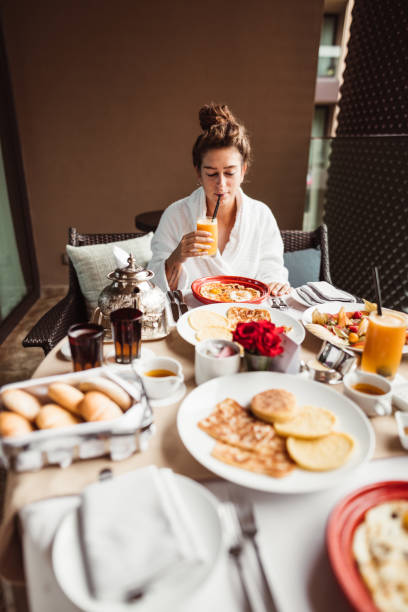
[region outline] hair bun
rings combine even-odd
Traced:
[[[199,110],[199,120],[201,127],[203,131],[208,131],[213,125],[229,123],[237,123],[235,118],[229,109],[227,105],[220,105],[212,103],[204,106]]]

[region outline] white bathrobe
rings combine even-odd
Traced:
[[[235,222],[222,255],[218,249],[216,257],[204,256],[188,258],[183,264],[178,286],[183,292],[189,290],[193,281],[198,278],[217,275],[237,275],[256,279],[268,284],[274,281],[286,282],[289,275],[283,263],[283,242],[275,219],[270,209],[264,203],[252,199],[239,190],[237,197],[238,209]],[[204,188],[200,187],[187,197],[173,203],[164,212],[151,243],[153,256],[147,267],[155,273],[154,282],[164,290],[169,289],[165,272],[165,261],[175,249],[184,235],[195,230],[197,219],[206,214],[206,205]]]

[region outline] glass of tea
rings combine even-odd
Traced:
[[[210,249],[202,249],[203,253],[213,257],[216,255],[218,246],[218,229],[217,218],[214,219],[210,216],[202,216],[197,221],[197,230],[210,232],[213,241],[210,245]]]
[[[369,322],[363,352],[361,364],[361,369],[368,372],[373,372],[382,376],[392,378],[395,376],[401,360],[402,352],[406,338],[407,320],[404,316],[396,313],[386,312],[381,315],[377,313],[372,313],[369,318]]]
[[[101,366],[103,361],[103,346],[104,328],[100,325],[93,323],[79,323],[71,326],[68,330],[68,335],[73,364],[74,371],[78,371],[85,370]]]
[[[128,364],[140,357],[141,347],[141,337],[143,313],[139,310],[135,308],[121,308],[111,312],[110,317],[112,330],[112,334],[115,350],[115,362],[122,364]]]

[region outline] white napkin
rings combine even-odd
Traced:
[[[356,302],[356,298],[351,294],[337,288],[325,281],[320,281],[318,282],[310,282],[295,289],[298,297],[305,303],[309,305],[313,305],[329,301]]]
[[[130,593],[141,589],[151,598],[152,592],[160,592],[161,599],[166,589],[170,592],[180,580],[185,580],[206,561],[204,548],[194,529],[194,525],[181,497],[173,472],[169,469],[159,469],[154,466],[149,466],[106,481],[90,485],[83,491],[79,515],[85,565],[91,590],[96,598],[107,601],[124,601]]]
[[[112,250],[113,251],[114,259],[115,257],[117,267],[122,268],[122,267],[126,267],[130,264],[128,264],[129,253],[123,249],[117,246],[114,246]]]

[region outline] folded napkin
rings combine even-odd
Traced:
[[[328,301],[357,302],[356,298],[351,294],[337,288],[325,281],[320,281],[318,282],[310,282],[295,289],[298,297],[305,303],[309,305],[321,304]]]
[[[117,246],[114,246],[112,250],[116,263],[117,267],[122,268],[122,267],[126,267],[129,265],[128,261],[127,261],[130,255],[128,252],[121,248]]]
[[[151,597],[152,592],[160,592],[161,598],[182,580],[188,580],[192,572],[197,571],[206,560],[206,554],[178,488],[175,476],[170,469],[159,469],[154,466],[149,466],[106,481],[90,485],[83,491],[79,511],[79,521],[83,555],[90,590],[96,598],[106,601],[126,601],[130,594],[140,591]]]

